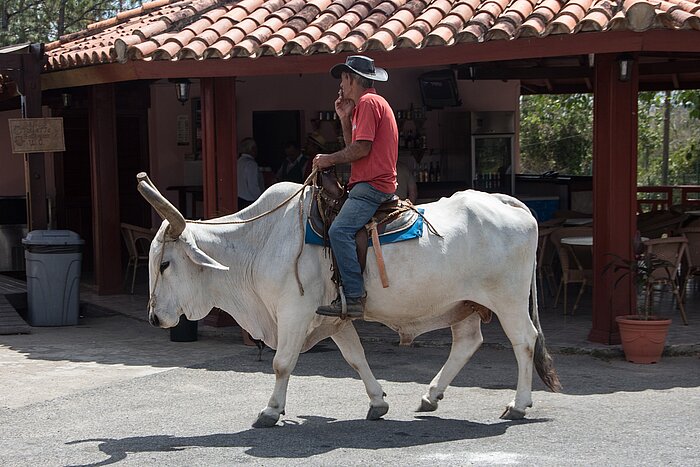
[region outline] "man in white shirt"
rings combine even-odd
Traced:
[[[237,163],[238,205],[239,210],[249,206],[261,195],[262,191],[261,175],[258,168],[258,165],[255,159],[258,151],[256,142],[251,138],[245,138],[239,143],[239,148],[241,153]]]

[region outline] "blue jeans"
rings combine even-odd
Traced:
[[[356,232],[365,226],[376,212],[380,204],[392,198],[394,193],[390,194],[378,190],[367,183],[358,183],[350,190],[348,199],[344,204],[331,226],[329,232],[331,246],[336,258],[345,296],[349,298],[355,298],[364,297],[365,291],[361,270],[357,255],[355,239]]]

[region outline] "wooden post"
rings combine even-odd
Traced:
[[[614,316],[636,313],[636,292],[632,279],[629,275],[613,288],[614,278],[610,274],[603,275],[603,270],[611,258],[608,254],[614,254],[626,259],[633,258],[633,242],[636,231],[637,130],[638,71],[636,59],[630,63],[629,80],[621,81],[619,57],[613,54],[595,55],[594,110],[593,187],[594,218],[593,279],[593,305],[592,328],[588,336],[589,340],[606,344],[616,344],[620,342],[619,331]]]
[[[204,209],[206,219],[237,212],[237,146],[235,78],[206,78],[201,80],[202,138]],[[206,318],[207,323],[214,326],[228,326],[236,324],[232,317],[216,307]],[[247,336],[246,332],[242,331],[244,342]]]
[[[89,124],[91,187],[95,268],[95,276],[99,295],[118,293],[122,291],[121,260],[121,249],[115,246],[120,244],[120,234],[118,172],[117,154],[115,93],[113,84],[93,85],[89,91]]]
[[[29,230],[48,229],[48,217],[46,183],[45,167],[44,163],[45,153],[30,153],[25,155],[25,184],[27,192],[27,217]],[[34,53],[22,54],[21,77],[20,90],[22,94],[21,98],[23,118],[42,118],[42,100],[40,76],[41,64],[41,57],[37,57]]]
[[[207,78],[201,80],[201,94],[203,143],[204,197],[205,217],[210,218],[235,212],[237,208],[237,139],[235,105],[235,78]]]

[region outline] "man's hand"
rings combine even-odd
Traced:
[[[354,108],[355,104],[351,99],[347,99],[343,97],[342,90],[338,92],[338,97],[334,103],[336,112],[341,119],[348,119],[351,115]]]
[[[331,155],[327,154],[317,154],[314,158],[312,164],[313,169],[320,171],[335,165],[331,160]]]

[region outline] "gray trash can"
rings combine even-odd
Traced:
[[[33,326],[53,326],[74,325],[78,323],[79,311],[79,295],[83,240],[74,232],[66,230],[37,230],[29,232],[22,242],[25,249],[28,307],[27,321]]]

